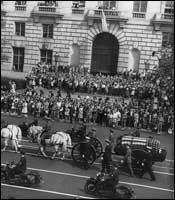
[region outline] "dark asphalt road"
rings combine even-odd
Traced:
[[[83,188],[86,181],[88,177],[93,176],[101,169],[100,160],[97,160],[95,164],[88,170],[86,171],[75,166],[73,162],[69,160],[62,161],[57,159],[53,160],[36,157],[27,154],[27,159],[28,167],[31,168],[37,169],[42,176],[43,176],[44,182],[38,189],[40,191],[34,191],[30,189],[17,188],[13,188],[9,186],[1,184],[1,196],[5,198],[12,196],[19,199],[22,198],[34,198],[38,199],[44,198],[51,199],[55,198],[59,199],[64,198],[73,198],[77,195],[84,197],[92,197],[84,192]],[[165,146],[168,152],[167,156],[167,160],[162,163],[157,163],[154,165],[154,169],[156,177],[156,181],[151,182],[150,177],[146,174],[143,179],[141,179],[134,177],[133,178],[129,177],[125,174],[120,174],[120,180],[121,184],[129,184],[134,190],[136,194],[137,198],[142,199],[174,199],[174,193],[168,190],[174,190],[174,170],[174,162],[170,161],[174,159],[174,140],[173,136],[165,135],[155,135],[155,137],[159,139],[162,145]],[[15,162],[19,160],[20,155],[16,153],[7,152],[3,152],[1,155],[1,164],[15,160]],[[97,137],[103,142],[106,137],[108,137],[109,130],[103,127],[97,127]],[[72,126],[68,123],[63,123],[53,122],[52,126],[58,130],[66,130]],[[9,123],[21,124],[24,118],[17,118],[6,116],[9,122]],[[117,129],[115,132],[116,136],[124,132]],[[148,137],[149,133],[141,133],[141,137]],[[40,125],[43,125],[43,121],[39,121]],[[29,145],[34,146],[33,143]],[[53,194],[54,191],[57,194]],[[117,158],[116,156],[113,157]]]

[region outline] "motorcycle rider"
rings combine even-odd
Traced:
[[[99,173],[100,180],[99,178],[99,182],[100,181],[96,186],[98,188],[96,188],[98,192],[100,190],[100,186],[102,182],[103,182],[107,190],[111,190],[113,194],[113,196],[115,196],[116,188],[117,183],[118,185],[119,179],[119,172],[118,168],[112,165],[110,165],[110,172],[107,174],[101,173],[103,172]]]
[[[16,174],[24,174],[27,168],[26,165],[27,167],[27,160],[26,162],[25,152],[23,151],[19,152],[21,153],[21,157],[19,162],[15,165],[14,161],[13,163],[12,161],[11,165],[7,164],[7,180],[8,180],[14,176]]]
[[[27,161],[25,156],[25,152],[21,150],[20,154],[21,152],[21,157],[19,163],[18,161],[17,165],[15,170],[17,175],[18,174],[25,173],[25,172],[27,168]]]
[[[107,179],[107,183],[108,185],[112,190],[114,196],[115,196],[116,188],[117,183],[118,185],[119,179],[119,172],[118,168],[111,165],[110,169],[109,178]]]

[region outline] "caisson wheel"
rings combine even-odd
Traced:
[[[91,138],[90,142],[93,146],[96,152],[96,158],[99,158],[101,156],[103,149],[103,148],[102,144],[100,140],[96,138]]]
[[[71,153],[72,155],[72,157],[75,163],[79,166],[83,166],[85,161],[88,163],[88,166],[86,167],[90,167],[95,160],[96,158],[96,153],[94,147],[91,145],[90,149],[87,155],[85,155],[85,154],[81,152],[81,144],[83,143],[77,143],[79,144],[75,144],[73,148]]]

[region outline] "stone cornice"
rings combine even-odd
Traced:
[[[161,16],[164,16],[164,14],[158,13],[156,14],[155,15],[151,21],[151,24],[153,24],[154,28],[155,31],[159,31],[161,28],[161,27],[165,26],[169,26],[174,24],[174,18],[172,19],[166,19]]]

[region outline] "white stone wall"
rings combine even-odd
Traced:
[[[57,51],[60,56],[60,64],[65,65],[69,64],[71,54],[70,47],[74,44],[78,44],[80,47],[80,64],[89,68],[91,64],[92,48],[93,41],[96,35],[102,32],[101,23],[96,23],[90,27],[88,26],[87,21],[83,20],[83,16],[79,17],[71,15],[71,1],[64,3],[60,1],[59,3],[59,7],[63,6],[62,12],[64,15],[63,19],[59,20],[59,23],[54,25],[54,30],[53,39],[46,39],[42,38],[42,23],[34,23],[29,16],[32,9],[36,6],[37,2],[31,1],[27,1],[27,12],[14,12],[14,3],[12,0],[8,9],[8,13],[6,19],[6,26],[1,31],[1,37],[9,42],[3,48],[5,53],[10,57],[8,61],[1,66],[1,69],[6,70],[12,70],[13,56],[12,46],[25,47],[24,71],[27,72],[40,61],[40,50],[44,41],[48,45],[48,49],[53,49],[53,65],[54,63],[54,56]],[[148,3],[148,10],[146,19],[138,20],[132,18],[133,1],[127,1],[125,2],[119,2],[118,6],[120,10],[122,10],[129,19],[129,20],[122,30],[117,23],[111,23],[109,26],[109,33],[113,34],[118,40],[119,44],[118,71],[121,71],[130,67],[129,57],[129,53],[133,48],[137,48],[140,52],[140,71],[144,70],[145,66],[144,64],[145,60],[149,60],[151,67],[158,64],[157,56],[153,57],[151,56],[152,52],[160,50],[162,41],[162,35],[161,31],[153,32],[153,26],[149,23],[154,14],[160,12],[161,1],[154,2],[150,1]],[[25,37],[15,36],[15,21],[24,21],[26,25]],[[96,1],[92,2],[86,2],[86,7],[92,9],[96,7],[97,3]]]

